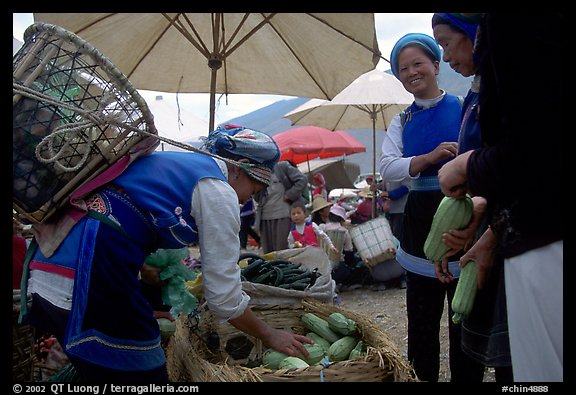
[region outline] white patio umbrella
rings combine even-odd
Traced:
[[[374,69],[360,76],[330,101],[313,99],[285,115],[295,125],[311,125],[318,126],[333,130],[340,129],[344,130],[362,128],[371,128],[373,132],[373,175],[376,180],[376,129],[386,130],[393,117],[411,104],[414,98],[394,76],[378,69]],[[372,211],[375,216],[375,204]]]
[[[34,13],[34,20],[59,25],[78,35],[98,49],[120,69],[137,89],[167,92],[194,93],[210,93],[210,130],[214,129],[215,93],[244,93],[275,94],[326,99],[331,99],[359,75],[374,68],[381,57],[377,42],[373,13]]]

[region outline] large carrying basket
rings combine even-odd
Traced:
[[[42,223],[64,204],[74,191],[122,158],[130,162],[140,155],[153,151],[159,143],[153,117],[144,100],[123,74],[95,48],[76,35],[58,26],[37,22],[26,30],[23,45],[13,58],[13,208],[34,223]]]
[[[252,306],[253,312],[271,326],[301,334],[308,333],[300,318],[303,313],[311,312],[324,319],[334,312],[339,312],[355,321],[363,341],[369,346],[366,355],[356,359],[337,362],[331,362],[328,366],[316,365],[305,368],[272,370],[256,366],[261,359],[266,348],[259,339],[244,334],[228,323],[221,323],[206,310],[201,313],[199,324],[195,326],[197,320],[180,317],[177,321],[177,329],[167,348],[167,364],[170,381],[197,382],[335,382],[354,381],[369,382],[416,381],[414,371],[404,359],[397,347],[381,329],[364,316],[331,304],[325,304],[313,299],[304,299],[301,304],[284,305]],[[213,340],[219,338],[219,344]]]
[[[362,260],[367,267],[372,267],[382,262],[395,258],[396,254],[396,241],[392,233],[388,220],[384,217],[380,216],[364,223],[355,226],[350,229],[350,234],[354,245],[358,251]]]

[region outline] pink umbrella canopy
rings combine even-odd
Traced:
[[[346,132],[341,130],[335,131],[315,126],[305,126],[288,130],[284,132],[276,134],[273,138],[279,146],[281,154],[281,160],[289,160],[296,164],[302,163],[312,159],[321,158],[321,159],[353,154],[355,153],[366,152],[366,146],[361,143],[351,135]]]

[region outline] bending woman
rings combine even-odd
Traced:
[[[249,296],[242,290],[238,262],[240,247],[239,241],[240,219],[238,206],[269,183],[273,169],[280,156],[276,143],[267,135],[244,128],[218,129],[209,133],[203,148],[214,156],[196,152],[155,152],[137,159],[119,176],[110,183],[98,189],[85,199],[89,214],[78,221],[52,255],[46,256],[38,248],[29,265],[28,291],[34,295],[29,322],[43,331],[56,334],[83,381],[150,382],[168,382],[165,355],[160,343],[159,328],[151,308],[141,291],[138,275],[146,257],[158,249],[176,249],[198,241],[202,258],[202,270],[205,299],[211,311],[223,321],[228,321],[238,329],[261,339],[272,348],[290,355],[307,355],[302,342],[311,342],[309,338],[273,328],[255,316],[248,306]]]

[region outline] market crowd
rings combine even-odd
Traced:
[[[440,327],[448,324],[450,372],[452,382],[482,382],[487,367],[494,368],[498,382],[563,382],[563,217],[534,196],[534,185],[563,186],[562,114],[558,110],[563,91],[559,70],[544,70],[536,75],[526,59],[546,55],[546,65],[561,65],[563,13],[541,13],[537,15],[436,13],[431,21],[434,37],[419,33],[410,33],[397,40],[390,55],[391,72],[415,98],[411,105],[392,119],[381,147],[378,179],[369,176],[357,194],[333,196],[321,171],[308,178],[291,161],[281,160],[277,144],[267,134],[238,125],[222,125],[205,137],[202,152],[155,152],[139,158],[114,180],[90,192],[84,199],[87,210],[67,232],[55,231],[49,244],[34,238],[41,226],[32,226],[27,244],[21,236],[21,225],[14,226],[13,285],[32,296],[31,306],[22,312],[22,321],[57,339],[82,381],[167,382],[166,358],[161,344],[158,317],[141,285],[149,278],[143,267],[147,257],[159,250],[197,246],[201,253],[203,299],[218,318],[290,356],[308,355],[305,346],[311,338],[272,327],[253,313],[240,279],[239,255],[252,246],[266,253],[292,248],[323,248],[329,258],[337,292],[367,285],[383,290],[392,285],[406,290],[408,359],[420,381],[438,382],[440,359]],[[438,262],[431,261],[424,255],[424,245],[439,203],[446,197],[461,199],[471,197],[474,205],[473,218],[465,229],[452,229],[442,237],[450,251]],[[349,230],[379,218],[386,218],[397,245],[396,258],[370,267],[364,265]],[[478,267],[478,288],[472,312],[460,323],[441,321],[446,300],[452,318],[451,304],[462,268],[473,260]],[[464,77],[474,77],[469,91],[464,99],[451,94],[437,86],[441,59]],[[543,147],[542,124],[534,121],[533,110],[545,115],[545,128],[555,141]],[[562,209],[562,194],[557,194],[554,205]],[[152,270],[153,283],[160,284],[157,271]]]

